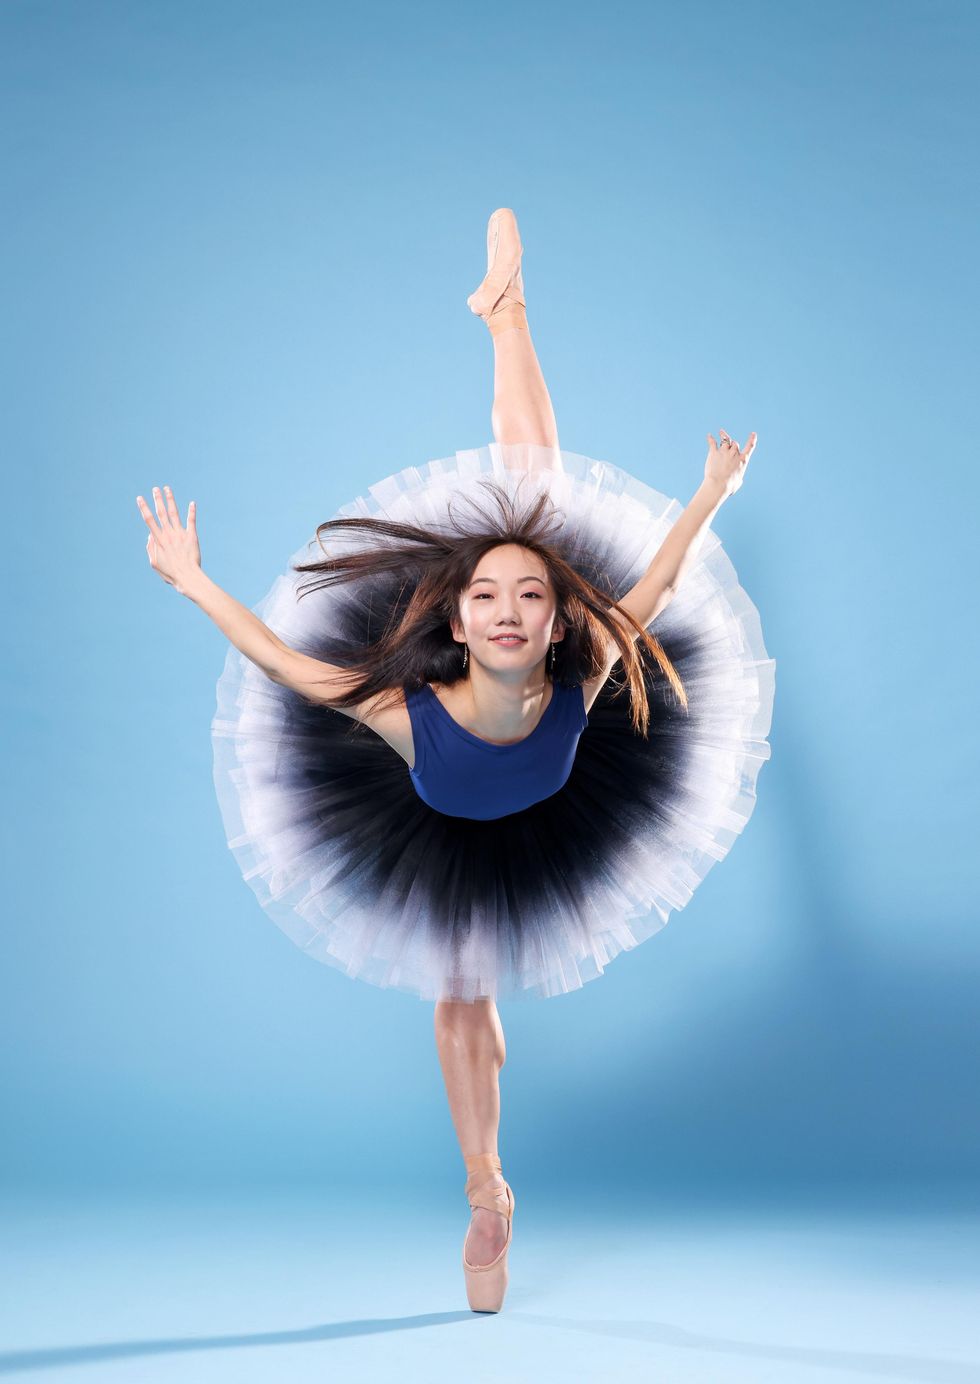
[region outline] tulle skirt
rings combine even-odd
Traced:
[[[445,816],[416,795],[405,759],[371,729],[273,682],[232,646],[218,682],[212,733],[215,784],[227,840],[249,887],[274,923],[310,957],[376,986],[397,988],[426,1000],[547,997],[571,991],[602,974],[607,964],[663,927],[728,851],[753,814],[759,770],[768,757],[776,662],[767,656],[758,614],[711,529],[672,601],[650,628],[682,679],[689,705],[684,709],[649,651],[642,652],[651,716],[647,739],[633,730],[619,663],[589,712],[570,777],[558,793],[524,810],[489,822]],[[564,519],[554,546],[577,570],[615,599],[640,579],[683,506],[608,462],[542,447],[489,445],[392,474],[331,517],[376,516],[438,528],[461,496],[478,495],[488,477],[520,496],[544,487]],[[292,572],[292,564],[323,558],[313,538],[297,551],[255,611],[283,640],[300,651],[345,667],[380,636],[399,596],[391,577],[362,577],[296,598],[309,575]]]

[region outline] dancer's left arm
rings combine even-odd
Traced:
[[[723,430],[719,430],[722,442],[719,446],[708,433],[709,448],[704,477],[694,496],[676,521],[642,577],[616,604],[646,630],[669,603],[698,552],[714,515],[725,499],[740,487],[748,461],[756,444],[757,434],[751,433],[744,451]],[[607,641],[606,659],[600,672],[583,684],[584,705],[588,712],[622,653],[612,638]],[[637,640],[638,632],[611,608],[610,613],[631,641]]]
[[[744,449],[723,430],[719,430],[722,441],[719,445],[708,433],[709,448],[703,480],[689,503],[678,518],[641,579],[618,603],[646,629],[670,602],[696,557],[713,518],[723,502],[741,486],[749,459],[756,445],[757,434],[751,433]],[[635,640],[636,632],[622,622],[627,633]],[[615,652],[614,660],[620,656],[617,648]]]

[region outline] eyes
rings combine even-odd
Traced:
[[[540,600],[544,598],[540,592],[528,591],[522,594],[522,598],[526,596],[532,596],[536,599]],[[477,593],[472,599],[475,601],[484,598],[492,598],[492,593],[484,592],[482,593]]]

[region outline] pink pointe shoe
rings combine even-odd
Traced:
[[[508,1253],[512,1237],[512,1222],[514,1206],[514,1196],[508,1183],[501,1176],[501,1159],[495,1154],[479,1154],[465,1157],[467,1172],[466,1193],[471,1209],[479,1207],[498,1212],[507,1218],[507,1233],[505,1243],[497,1257],[485,1265],[474,1265],[467,1262],[464,1241],[463,1263],[468,1301],[472,1310],[482,1312],[500,1312],[508,1284]],[[503,1190],[496,1190],[493,1185],[495,1175],[500,1175],[504,1183]]]
[[[480,285],[467,299],[470,310],[484,320],[492,335],[508,328],[517,327],[527,328],[526,308],[521,267],[523,249],[514,212],[508,208],[499,208],[490,215],[487,230],[487,273]]]

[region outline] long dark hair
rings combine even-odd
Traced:
[[[371,546],[319,561],[294,564],[294,571],[314,574],[314,580],[303,585],[299,595],[360,578],[389,576],[399,589],[386,627],[377,641],[362,647],[361,655],[347,670],[353,684],[348,691],[330,696],[333,703],[347,707],[374,697],[376,708],[397,700],[404,685],[416,688],[429,681],[448,686],[464,677],[462,646],[453,639],[449,621],[459,617],[460,599],[482,557],[497,546],[514,543],[538,555],[545,565],[556,595],[557,615],[567,629],[555,652],[553,677],[575,686],[601,673],[609,638],[621,650],[624,678],[615,695],[630,689],[632,727],[646,739],[650,717],[641,655],[618,621],[631,626],[651,653],[685,709],[688,702],[681,680],[659,642],[609,595],[574,568],[553,546],[553,536],[564,520],[546,491],[522,509],[500,483],[485,479],[480,482],[499,509],[497,516],[476,505],[480,520],[474,528],[459,524],[449,503],[449,526],[434,528],[364,516],[333,519],[318,525],[315,538],[325,553],[323,536],[332,532],[369,534],[375,541]]]

